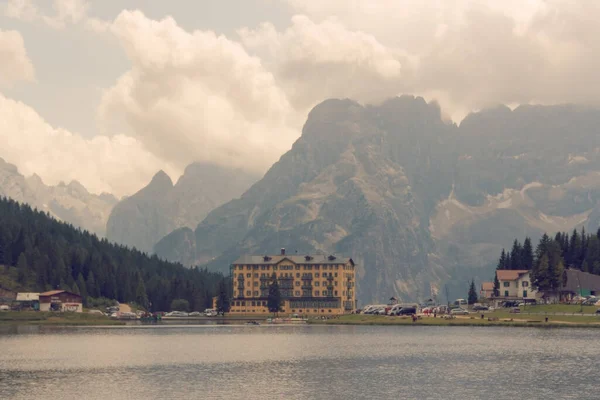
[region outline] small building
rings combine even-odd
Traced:
[[[481,298],[489,299],[493,297],[494,295],[494,282],[482,282],[480,291],[479,296]]]
[[[16,301],[18,304],[20,310],[39,310],[39,293],[27,292],[22,292],[18,293],[17,292]]]
[[[563,284],[560,289],[560,301],[570,301],[579,296],[585,297],[586,296],[596,296],[600,295],[600,275],[597,275],[581,271],[577,269],[570,268],[564,271],[563,280]],[[549,293],[546,297],[551,299],[552,295]]]
[[[499,295],[493,298],[497,300],[535,300],[539,293],[533,287],[531,283],[529,270],[497,270],[496,273],[499,283]]]
[[[82,300],[82,296],[74,293],[63,290],[54,290],[39,294],[39,303],[40,311],[76,312],[83,312]]]

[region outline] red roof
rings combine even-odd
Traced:
[[[482,282],[482,290],[486,291],[490,291],[494,289],[494,283],[492,282]]]
[[[522,275],[529,272],[528,270],[497,270],[496,272],[498,279],[498,280],[505,281],[514,281],[516,280]]]
[[[53,296],[62,293],[68,293],[68,294],[81,297],[81,296],[74,293],[63,290],[54,290],[50,291],[42,293],[39,294],[40,298],[42,296]]]

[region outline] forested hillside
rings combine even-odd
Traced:
[[[48,215],[9,199],[0,198],[0,264],[16,266],[18,283],[32,291],[41,291],[59,288],[79,293],[86,299],[103,297],[124,302],[135,302],[143,306],[151,306],[151,310],[168,310],[173,299],[186,299],[194,309],[200,310],[210,305],[219,283],[223,279],[223,275],[196,268],[188,269],[179,264],[164,261],[155,256],[150,257],[144,253],[111,243],[94,235],[53,219]]]
[[[532,282],[540,290],[554,290],[560,285],[565,268],[575,268],[586,272],[600,275],[600,228],[595,234],[587,234],[583,228],[580,232],[574,229],[571,234],[559,232],[552,238],[546,234],[542,236],[534,252],[529,237],[521,244],[516,239],[510,252],[503,250],[496,269],[531,270]]]

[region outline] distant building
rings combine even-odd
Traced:
[[[499,283],[499,296],[494,297],[495,299],[502,300],[531,300],[535,299],[540,295],[537,290],[534,289],[531,283],[530,274],[530,270],[497,270],[496,273]]]
[[[39,294],[39,299],[40,311],[78,312],[83,312],[82,302],[82,298],[80,295],[62,290],[54,290]]]
[[[282,313],[288,313],[328,315],[349,313],[356,308],[355,264],[351,258],[342,258],[331,255],[286,255],[283,248],[281,254],[272,256],[257,256],[251,255],[243,256],[232,264],[233,294],[230,313],[268,313],[267,301],[269,290],[273,275],[276,277],[282,298]]]
[[[571,268],[564,271],[562,285],[559,290],[559,301],[570,301],[579,296],[595,296],[600,295],[600,276]],[[548,293],[543,296],[549,300],[556,299],[556,294]]]
[[[17,293],[16,300],[21,310],[39,310],[39,293],[25,292]]]
[[[490,299],[493,297],[494,293],[494,282],[482,282],[480,291],[479,296],[481,298]]]

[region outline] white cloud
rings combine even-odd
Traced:
[[[77,180],[85,185],[88,190],[97,193],[105,191],[119,196],[132,193],[146,183],[161,168],[172,176],[177,176],[182,172],[149,153],[135,138],[118,135],[113,137],[99,136],[90,139],[86,139],[63,129],[50,126],[32,109],[24,104],[7,98],[0,93],[0,141],[3,145],[1,156],[7,161],[17,165],[21,173],[27,176],[37,172],[47,184],[56,184],[61,181]]]
[[[34,68],[27,54],[21,34],[15,31],[0,31],[0,86],[10,85],[16,81],[33,81],[35,77]]]
[[[303,109],[330,97],[347,97],[366,102],[374,102],[399,94],[403,87],[403,64],[410,62],[401,51],[383,46],[375,37],[360,31],[350,31],[336,19],[330,18],[317,24],[304,15],[293,16],[291,27],[279,34],[271,24],[264,24],[257,30],[242,29],[238,32],[243,42],[247,47],[256,51],[270,53],[265,57],[271,61],[272,67],[278,80],[297,108]]]
[[[98,32],[103,32],[107,30],[109,22],[97,18],[89,17],[88,12],[91,4],[84,0],[53,0],[53,5],[54,15],[44,15],[40,10],[36,3],[31,0],[8,0],[4,10],[4,15],[10,18],[16,19],[28,22],[38,21],[42,21],[48,26],[54,29],[64,29],[67,25],[74,24],[83,24],[85,28]]]
[[[240,44],[208,31],[188,32],[179,27],[171,17],[155,22],[139,12],[123,11],[111,25],[111,31],[119,39],[132,63],[132,69],[122,76],[114,86],[105,92],[99,112],[100,119],[109,133],[117,120],[121,120],[129,128],[128,133],[134,136],[156,156],[183,167],[192,161],[204,161],[262,171],[269,167],[291,144],[298,135],[303,121],[296,111],[291,107],[284,92],[278,87],[272,75],[256,57],[251,57]]]

